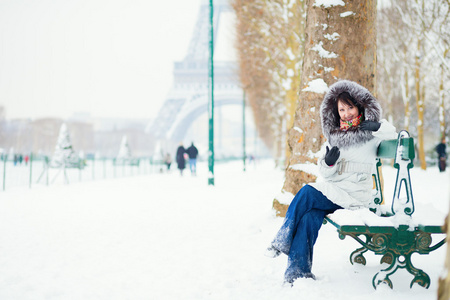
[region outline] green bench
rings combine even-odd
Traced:
[[[379,263],[387,263],[389,266],[374,275],[372,282],[374,288],[381,284],[388,284],[390,288],[394,287],[389,277],[399,269],[405,269],[414,276],[409,287],[416,283],[428,289],[430,283],[430,277],[422,270],[414,267],[411,259],[412,253],[428,254],[445,244],[445,237],[439,242],[432,246],[432,234],[444,234],[441,226],[433,225],[418,225],[411,228],[409,224],[395,225],[383,226],[371,226],[364,224],[338,224],[337,220],[333,220],[333,214],[325,217],[324,223],[328,222],[336,227],[339,234],[340,239],[350,236],[362,246],[351,253],[350,258],[350,263],[366,264],[366,260],[363,254],[370,251],[377,255],[383,255]],[[414,141],[406,131],[402,131],[396,140],[383,141],[380,145],[377,152],[377,172],[373,174],[375,185],[375,192],[373,204],[369,209],[384,221],[400,216],[411,216],[415,211],[409,171],[413,166],[413,161],[415,156],[414,147]],[[380,159],[393,159],[397,174],[392,204],[390,210],[383,204],[383,193],[381,186],[379,170],[382,164]],[[401,191],[406,197],[400,198]]]

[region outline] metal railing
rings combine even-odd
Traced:
[[[59,183],[70,183],[104,179],[126,177],[156,173],[160,173],[165,167],[162,161],[155,161],[151,158],[143,158],[135,159],[131,162],[116,161],[116,159],[108,158],[93,158],[82,160],[79,166],[75,168],[61,167],[51,167],[47,156],[41,156],[29,155],[29,161],[23,160],[20,162],[5,154],[0,157],[0,165],[1,169],[0,176],[0,182],[2,191],[15,187],[22,187],[27,186],[30,188],[37,185],[49,185]]]

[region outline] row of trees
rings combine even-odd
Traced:
[[[435,142],[440,136],[447,136],[449,131],[445,117],[449,110],[449,96],[450,58],[448,54],[450,45],[450,0],[418,0],[410,1],[402,0],[400,1],[391,1],[379,8],[378,19],[378,90],[378,97],[388,100],[385,104],[386,111],[400,128],[404,128],[417,137],[420,162],[422,169],[426,169],[425,155],[426,133],[430,133]]]
[[[55,150],[50,162],[50,167],[59,168],[84,168],[84,158],[82,154],[77,154],[73,148],[72,143],[67,125],[64,122],[61,126],[55,148]],[[132,157],[130,148],[128,142],[127,137],[123,136],[120,146],[119,152],[116,159],[116,163],[125,164],[131,164],[135,161]]]
[[[308,122],[318,120],[318,109],[321,100],[306,105],[302,91],[314,79],[323,79],[325,87],[339,79],[349,79],[357,81],[373,92],[380,100],[384,109],[384,116],[399,128],[408,130],[418,141],[418,152],[422,168],[426,168],[425,151],[442,136],[447,135],[449,130],[445,116],[449,113],[449,97],[448,90],[450,70],[449,49],[449,21],[450,5],[448,0],[380,0],[377,8],[376,1],[338,1],[336,6],[328,5],[326,1],[279,0],[231,0],[237,17],[237,49],[239,54],[241,82],[254,113],[259,132],[268,147],[273,149],[273,153],[289,162],[294,148],[284,144],[291,139],[303,140],[306,136],[301,131],[308,130]],[[289,131],[294,125],[295,108],[301,108],[298,117],[304,120],[296,126],[297,133],[289,138]],[[316,56],[312,60],[302,57],[306,54]],[[319,142],[320,132],[311,137]],[[306,145],[314,151],[316,146]],[[374,76],[373,80],[363,76]],[[316,112],[310,111],[315,106]]]
[[[274,200],[274,209],[283,217],[289,202],[283,203],[283,193],[290,200],[304,184],[315,180],[315,176],[308,171],[307,165],[315,161],[320,147],[324,141],[319,120],[319,108],[327,87],[340,79],[354,80],[367,88],[380,99],[385,110],[385,116],[399,128],[407,128],[418,141],[421,166],[425,170],[425,132],[434,133],[433,147],[438,137],[449,135],[445,117],[449,112],[448,106],[449,64],[449,26],[450,0],[384,0],[377,9],[377,0],[306,1],[298,0],[232,0],[237,16],[238,48],[241,65],[241,79],[250,101],[260,133],[268,133],[265,140],[267,144],[278,142],[287,134],[289,156],[286,156],[286,178],[281,195]],[[303,49],[304,56],[299,55],[296,67],[300,81],[298,86],[284,83],[289,81],[280,74],[284,69],[287,76],[292,73],[288,61],[283,55],[290,57],[292,52],[287,43],[293,36],[300,42],[299,49]],[[291,121],[290,106],[286,100],[284,108],[281,100],[290,93],[293,88],[298,97],[294,104],[296,109],[292,124],[286,132],[280,120]],[[302,7],[303,13],[293,23],[305,25],[300,27],[287,26],[289,18],[294,16],[289,10],[294,6]],[[440,283],[438,299],[448,299],[450,273]]]
[[[293,89],[296,96],[293,105],[295,109],[292,125],[288,126],[289,130],[283,130],[279,127],[268,127],[274,137],[283,136],[287,141],[287,149],[289,154],[286,158],[286,178],[282,191],[286,198],[291,199],[303,185],[315,180],[315,175],[309,172],[308,164],[314,163],[318,152],[324,141],[320,124],[319,107],[328,86],[340,79],[347,79],[356,81],[373,92],[376,84],[376,28],[375,24],[376,2],[363,0],[353,1],[320,2],[314,1],[307,2],[282,0],[277,2],[280,6],[289,8],[298,5],[303,13],[296,16],[296,21],[302,24],[304,34],[298,37],[298,46],[302,47],[303,57],[299,54],[296,66],[298,85],[294,87],[278,83],[279,89],[285,89],[283,95],[288,95],[289,89]],[[245,63],[254,52],[247,49],[267,48],[266,44],[254,44],[252,40],[245,42],[251,45],[241,45],[246,36],[257,35],[260,41],[267,41],[262,33],[256,34],[250,30],[253,23],[260,21],[267,26],[276,27],[269,16],[266,20],[262,15],[271,15],[270,4],[274,1],[257,0],[253,1],[235,0],[235,6],[238,22],[238,46],[241,64],[241,77],[245,90],[263,89],[276,84],[278,79],[275,75],[268,79],[268,84],[261,86],[245,85],[246,78],[255,74],[246,74]],[[291,119],[287,109],[268,110],[268,115],[260,117],[265,120],[274,119]],[[283,216],[287,207],[281,194],[274,202],[274,208]],[[270,57],[253,62],[259,64],[255,71],[270,69],[272,66]],[[283,31],[276,34],[286,41],[293,32],[292,26],[286,25]],[[284,42],[273,45],[277,50],[271,48],[270,52],[291,53],[290,49],[286,50]],[[252,13],[252,17],[244,16],[254,7],[261,9],[265,8],[269,11],[258,14]],[[258,109],[257,97],[251,102],[253,110]],[[286,9],[283,21],[290,20],[285,16],[292,16]],[[237,10],[239,2],[244,11]],[[277,73],[273,70],[267,76]],[[284,64],[280,59],[277,64]],[[274,142],[266,139],[266,143]]]
[[[133,154],[138,157],[148,157],[153,155],[156,141],[153,134],[147,130],[148,120],[140,120],[97,118],[72,118],[64,120],[60,118],[45,118],[31,119],[27,118],[19,119],[5,119],[4,109],[0,104],[0,151],[7,151],[13,147],[15,153],[35,153],[46,156],[51,156],[58,137],[59,130],[62,124],[66,124],[71,136],[72,142],[75,148],[89,155],[99,152],[102,156],[110,158],[116,157],[119,145],[123,136],[127,136],[129,144],[133,150]]]
[[[320,148],[324,141],[320,125],[319,108],[328,86],[340,79],[347,79],[355,81],[369,89],[380,101],[384,110],[384,116],[400,129],[406,128],[418,142],[418,156],[421,161],[421,167],[425,169],[425,137],[433,137],[428,142],[428,148],[433,148],[440,136],[449,134],[444,115],[449,113],[447,88],[449,76],[448,37],[448,16],[450,9],[449,0],[415,0],[381,1],[377,8],[377,0],[328,1],[274,0],[233,0],[232,4],[237,16],[237,46],[240,62],[241,80],[252,107],[260,134],[268,146],[277,145],[276,155],[282,156],[283,145],[287,140],[286,169],[286,178],[281,195],[274,200],[274,206],[282,216],[287,205],[283,205],[283,194],[290,200],[304,184],[315,180],[315,175],[310,173],[307,165],[315,162]],[[295,45],[289,41],[297,41]]]
[[[305,6],[303,1],[276,0],[272,1],[258,0],[232,0],[231,3],[237,15],[237,47],[240,59],[240,78],[248,100],[254,114],[255,122],[259,133],[267,146],[278,157],[291,155],[289,151],[282,153],[286,139],[284,134],[293,124],[298,95],[298,90],[300,83],[300,73],[303,56],[305,21],[304,23]]]

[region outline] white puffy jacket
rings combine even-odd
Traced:
[[[361,143],[357,143],[349,147],[340,148],[340,156],[336,163],[332,166],[328,166],[325,162],[323,157],[318,160],[319,171],[321,175],[316,182],[308,184],[322,192],[330,201],[347,209],[357,209],[363,207],[368,207],[373,199],[372,192],[373,184],[372,175],[375,170],[376,164],[376,152],[379,145],[382,140],[391,139],[397,139],[396,128],[385,120],[381,120],[381,125],[378,131],[372,133],[374,137],[368,141]],[[326,145],[331,149],[332,145],[327,142]]]

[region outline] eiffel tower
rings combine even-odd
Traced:
[[[208,106],[209,36],[210,29],[209,1],[204,0],[201,5],[194,31],[190,41],[188,52],[184,60],[174,63],[174,79],[170,90],[154,122],[150,127],[150,131],[160,143],[167,145],[178,144],[185,136],[190,126],[198,117],[207,112]],[[238,77],[236,62],[214,60],[214,107],[233,104],[242,104],[243,94]],[[218,38],[220,19],[224,12],[232,12],[227,0],[215,0],[214,5],[214,13],[213,17],[215,52]]]

